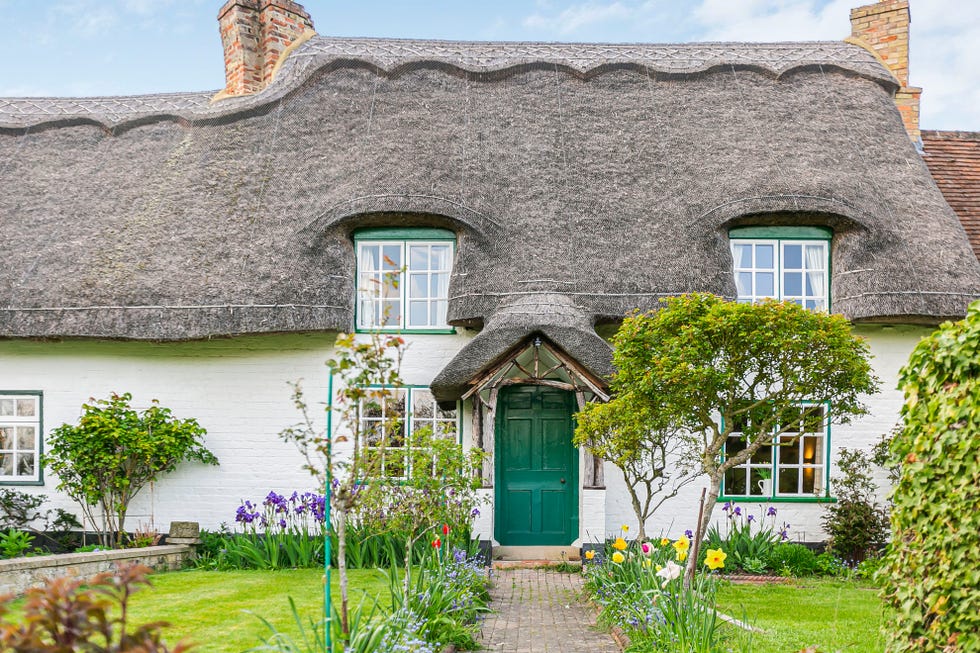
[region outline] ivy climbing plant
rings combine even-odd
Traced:
[[[975,562],[980,544],[980,358],[980,300],[971,305],[964,321],[943,324],[935,333],[920,342],[900,374],[900,386],[906,395],[902,413],[904,425],[892,440],[893,462],[901,462],[901,475],[892,495],[892,542],[880,575],[883,600],[893,608],[893,619],[884,628],[889,653],[956,653],[980,650],[980,566]]]

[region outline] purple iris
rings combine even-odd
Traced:
[[[767,511],[766,515],[769,516],[775,516],[777,512],[775,507],[774,506],[770,506]]]
[[[689,538],[687,539],[693,539],[694,536],[693,531],[692,532],[689,528],[688,530],[685,530],[685,536]]]
[[[741,516],[742,512],[740,506],[736,506],[733,511],[733,515],[737,516]]]

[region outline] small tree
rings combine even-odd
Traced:
[[[82,406],[83,414],[77,426],[64,424],[50,432],[49,449],[42,461],[59,477],[58,488],[80,504],[85,515],[99,531],[101,544],[105,546],[121,545],[125,530],[125,519],[131,502],[145,485],[174,470],[182,461],[193,460],[216,466],[219,460],[202,444],[206,431],[193,419],[178,419],[155,399],[146,410],[139,412],[130,406],[131,394],[113,394],[107,399],[93,400]],[[102,520],[94,519],[96,509]]]
[[[311,418],[300,384],[294,384],[294,403],[303,416],[303,422],[279,433],[284,440],[294,443],[306,459],[305,468],[317,478],[321,486],[329,486],[330,505],[336,514],[325,527],[331,529],[336,524],[339,587],[341,595],[340,619],[342,636],[346,640],[349,634],[348,605],[348,584],[346,564],[346,531],[349,514],[380,485],[363,482],[378,475],[378,470],[373,467],[379,457],[368,454],[362,431],[362,416],[365,411],[381,414],[383,405],[392,400],[395,388],[401,386],[400,366],[405,343],[400,336],[372,332],[366,341],[357,341],[354,334],[339,334],[335,343],[336,355],[326,362],[340,387],[326,409],[336,418],[337,436],[322,431]],[[399,429],[399,418],[391,416],[373,436],[380,438],[374,444],[383,449],[392,433]],[[335,454],[333,445],[345,445],[348,451],[341,456]]]
[[[859,395],[874,393],[879,385],[870,368],[868,345],[851,333],[850,325],[843,317],[805,310],[796,304],[768,301],[757,305],[728,302],[707,293],[668,298],[659,312],[628,316],[616,336],[614,358],[618,380],[647,415],[657,416],[655,424],[670,424],[688,430],[699,438],[699,469],[710,478],[705,510],[695,535],[698,542],[707,529],[726,472],[748,461],[760,447],[778,442],[779,436],[801,420],[821,419],[827,414],[840,423],[865,412]],[[729,457],[723,457],[725,443],[737,431],[744,442],[744,449]],[[687,579],[693,578],[697,557],[689,556]],[[829,405],[831,411],[822,411],[822,405]]]
[[[615,464],[622,472],[638,524],[637,538],[641,540],[646,538],[645,523],[665,501],[677,495],[680,489],[697,478],[697,458],[694,440],[689,434],[661,420],[659,415],[650,414],[642,401],[636,401],[627,386],[617,377],[613,378],[611,386],[616,396],[607,403],[589,403],[576,416],[577,423],[574,438],[575,445],[586,447],[595,455]]]
[[[924,652],[965,653],[980,650],[980,569],[975,561],[980,544],[980,387],[980,300],[970,306],[964,321],[943,324],[938,331],[918,344],[900,375],[899,383],[906,396],[902,412],[904,426],[895,436],[891,448],[895,461],[901,461],[900,479],[892,494],[892,539],[880,576],[883,600],[891,609],[885,637],[889,653]]]

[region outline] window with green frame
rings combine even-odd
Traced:
[[[377,452],[381,476],[388,478],[405,478],[415,473],[436,473],[435,461],[431,453],[413,448],[414,436],[423,428],[430,429],[434,437],[458,441],[460,437],[460,421],[458,405],[450,410],[441,410],[428,387],[406,387],[388,389],[380,396],[363,399],[360,414],[360,429],[361,445],[368,452]],[[425,466],[424,470],[417,469],[421,464]]]
[[[784,498],[791,499],[826,497],[830,435],[828,408],[824,405],[805,402],[788,413],[777,427],[778,436],[773,444],[760,447],[747,462],[728,471],[723,481],[722,494],[725,499],[749,498],[763,500]],[[745,449],[746,443],[742,435],[745,421],[735,423],[735,430],[727,440],[724,453],[727,458]]]
[[[452,330],[447,321],[449,285],[455,251],[455,234],[449,230],[432,228],[390,229],[361,229],[354,234],[357,264],[356,326],[360,330],[438,331]]]
[[[830,310],[830,246],[832,231],[821,227],[760,227],[732,228],[729,233],[735,279],[739,302],[754,303],[769,298],[795,302],[810,310]]]
[[[42,393],[34,391],[0,391],[0,484],[42,484],[40,460],[42,441]]]

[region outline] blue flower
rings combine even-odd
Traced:
[[[769,516],[775,516],[777,512],[775,507],[774,506],[770,506],[767,511],[766,515]]]
[[[694,537],[693,531],[689,529],[687,530],[685,530],[685,537],[686,535],[689,539],[693,539]]]

